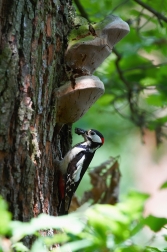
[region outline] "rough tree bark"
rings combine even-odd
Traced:
[[[56,125],[55,117],[56,113],[56,88],[59,87],[64,75],[64,54],[67,44],[67,35],[70,31],[72,22],[71,18],[73,11],[71,7],[71,0],[62,0],[58,1],[52,0],[2,0],[0,3],[0,194],[8,201],[9,207],[13,214],[15,220],[27,221],[31,218],[43,212],[53,215],[57,215],[56,207],[58,203],[57,200],[57,182],[56,169],[54,165],[55,156],[59,156],[59,152],[65,153],[71,144],[71,125],[65,125],[61,131],[61,135],[59,135],[59,129]]]

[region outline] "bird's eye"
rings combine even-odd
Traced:
[[[92,135],[95,135],[95,133],[93,132],[89,133]]]

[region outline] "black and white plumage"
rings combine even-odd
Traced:
[[[91,162],[96,150],[102,146],[104,142],[104,138],[102,134],[98,131],[93,129],[86,131],[82,129],[76,128],[75,133],[84,137],[84,142],[79,143],[74,146],[65,156],[63,160],[60,162],[59,183],[59,197],[58,214],[61,215],[68,214],[68,212],[72,198],[72,197],[81,181],[83,176],[88,168],[90,163]]]

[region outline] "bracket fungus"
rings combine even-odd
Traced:
[[[113,46],[121,40],[129,31],[129,25],[119,17],[112,15],[107,16],[102,22],[92,25],[92,29],[85,27],[85,34],[84,32],[76,38],[72,37],[66,52],[65,59],[67,66],[77,72],[77,69],[81,69],[84,74],[92,74],[101,63],[111,54]]]
[[[75,89],[73,89],[73,88],[70,81],[68,82],[64,85],[60,87],[57,93],[57,114],[56,116],[57,122],[64,124],[67,123],[72,123],[78,120],[90,107],[104,92],[104,86],[103,84],[98,77],[94,76],[82,76],[75,79]]]
[[[72,71],[73,75],[73,80],[75,77],[75,87],[70,81],[61,87],[59,89],[57,93],[57,112],[56,119],[58,123],[72,123],[78,120],[94,103],[104,92],[104,86],[102,82],[96,77],[92,75],[92,74],[103,61],[111,54],[113,46],[117,43],[129,32],[129,28],[128,24],[118,17],[113,15],[110,15],[101,22],[97,24],[89,25],[85,20],[84,24],[80,23],[77,28],[72,31],[70,35],[69,45],[66,52],[65,57],[65,61],[68,68]]]

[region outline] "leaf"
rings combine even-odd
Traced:
[[[88,225],[93,229],[95,233],[99,235],[103,241],[103,242],[107,242],[106,238],[106,233],[112,235],[117,242],[121,242],[127,239],[140,231],[143,227],[143,223],[140,223],[141,221],[144,203],[149,196],[148,194],[144,194],[136,192],[131,192],[128,197],[124,202],[119,203],[115,206],[109,205],[96,205],[87,210],[86,214],[88,218]],[[102,240],[101,243],[102,245]]]
[[[157,84],[157,80],[156,79],[149,76],[150,77],[146,77],[144,78],[139,82],[144,86],[152,86]]]
[[[160,252],[162,251],[155,247],[146,246],[146,248],[147,250],[145,251],[150,252]]]
[[[87,239],[81,239],[83,240],[76,241],[69,243],[66,244],[62,246],[60,251],[62,252],[73,251],[80,251],[82,249],[86,249],[86,248],[91,246],[92,245],[92,241],[90,241]]]
[[[135,219],[141,217],[143,210],[145,201],[149,198],[149,195],[147,194],[134,191],[131,191],[128,195],[128,197],[125,202],[121,203],[120,203],[117,205],[123,212],[127,214],[130,219]]]
[[[144,250],[140,247],[135,245],[128,245],[130,246],[123,247],[118,251],[121,252],[139,252],[143,251],[144,252],[148,252]]]
[[[31,252],[48,252],[48,250],[44,244],[43,243],[42,239],[40,238],[38,239],[34,242],[30,251]]]
[[[164,189],[167,188],[167,181],[165,182],[161,185],[160,189]]]
[[[165,218],[160,217],[156,217],[152,215],[150,215],[144,219],[144,224],[148,226],[149,226],[152,231],[157,232],[161,230],[167,223],[167,219]]]
[[[10,212],[7,211],[7,204],[4,199],[0,196],[0,234],[5,235],[3,234],[8,234],[10,230],[9,226],[11,219],[12,216]]]
[[[148,127],[150,130],[154,130],[158,127],[162,126],[163,125],[167,122],[167,116],[162,117],[155,119],[157,120],[151,121],[148,123]]]
[[[131,221],[128,217],[128,216],[121,212],[116,206],[108,205],[99,205],[97,204],[90,208],[86,211],[86,214],[88,218],[88,224],[90,228],[90,230],[94,229],[94,232],[98,238],[98,242],[102,245],[106,246],[107,241],[107,237],[106,234],[110,235],[111,233],[119,242],[128,238],[130,234],[129,227]]]
[[[67,231],[73,226],[73,234],[81,232],[85,224],[83,222],[79,221],[78,220],[78,219],[80,215],[78,214],[70,214],[67,216],[63,216],[59,217],[49,216],[45,214],[42,214],[37,217],[38,218],[33,218],[30,222],[26,223],[24,223],[17,221],[13,221],[10,225],[13,235],[12,239],[15,241],[17,241],[21,239],[26,235],[30,235],[35,234],[38,230],[42,229],[46,229],[51,228],[60,229],[62,228],[66,230]]]
[[[12,248],[13,248],[18,252],[18,251],[21,252],[25,252],[30,250],[21,242],[18,242],[14,244],[13,243]]]
[[[65,233],[59,233],[52,236],[48,236],[44,237],[43,238],[44,243],[48,246],[50,246],[54,244],[64,243],[69,241],[69,233],[68,235]]]
[[[163,235],[165,241],[167,241],[167,235]]]
[[[161,95],[157,93],[158,94],[153,94],[148,96],[146,99],[147,103],[150,105],[157,106],[158,107],[162,107],[167,104],[166,100],[163,99],[162,95]]]

